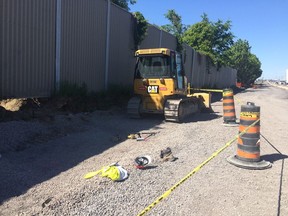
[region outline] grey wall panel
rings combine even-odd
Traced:
[[[211,67],[210,72],[211,75],[210,80],[209,86],[212,88],[217,88],[217,76],[219,73],[219,69],[218,72],[216,67]]]
[[[157,48],[161,47],[176,50],[176,46],[177,46],[176,42],[176,38],[172,35],[166,32],[161,30],[155,26],[151,25],[148,26],[147,34],[146,38],[143,41],[140,46],[141,49],[150,48]]]
[[[217,83],[217,87],[222,88],[226,87],[225,86],[225,81],[226,83],[225,76],[225,68],[220,68],[219,73],[219,77]]]
[[[197,52],[193,49],[190,47],[191,51],[192,49],[191,56],[191,60],[192,58],[190,73],[191,73],[190,77],[191,77],[189,82],[191,86],[192,87],[196,87],[195,85],[197,82],[198,71],[197,64],[198,66],[197,59]],[[187,47],[186,49],[188,49]]]
[[[200,59],[201,59],[200,63],[201,61],[200,66],[200,72],[199,76],[200,80],[200,87],[205,87],[206,83],[207,72],[206,69],[206,56],[205,56],[201,54],[200,57],[201,55]]]
[[[162,32],[161,37],[162,35],[161,43],[161,47],[168,48],[174,50],[176,50],[177,43],[176,38],[172,35],[164,31],[160,31]]]
[[[133,81],[133,73],[135,62],[134,54],[135,50],[134,49],[133,26],[134,20],[131,14],[117,6],[112,4],[111,7],[111,11],[110,34],[110,39],[109,62],[109,72],[108,76],[109,84],[132,85]]]
[[[205,56],[204,56],[199,53],[197,53],[196,64],[194,65],[197,65],[198,69],[197,77],[196,81],[197,81],[196,87],[199,88],[203,87],[205,83]]]
[[[207,87],[208,83],[208,79],[209,75],[207,69],[207,60],[206,56],[202,55],[202,72],[203,70],[202,75],[203,79],[202,83],[202,87]]]
[[[3,62],[3,27],[4,13],[3,9],[4,11],[4,1],[2,0],[0,0],[0,32],[1,30],[0,35],[0,99],[4,97],[3,92],[3,87],[2,74],[3,68],[2,64],[3,66],[2,60]]]
[[[216,81],[215,81],[217,89],[218,88],[222,88],[222,85],[220,84],[221,82],[221,69],[217,71],[216,76]]]
[[[233,86],[237,85],[236,84],[237,76],[237,72],[236,70],[229,67],[226,67],[225,70],[226,73],[225,74],[226,79],[224,84],[223,88],[227,88]]]
[[[194,65],[196,68],[196,79],[194,80],[194,84],[193,86],[197,88],[200,88],[202,85],[202,80],[200,79],[201,77],[201,67],[203,63],[202,62],[202,57],[198,52],[196,55],[195,61],[195,65]]]
[[[152,25],[149,25],[148,28],[146,37],[142,42],[140,45],[141,50],[142,49],[149,48],[159,48],[161,44],[161,40],[160,35],[161,37],[161,31],[159,29]]]
[[[199,55],[195,50],[193,57],[193,64],[192,69],[191,82],[190,80],[191,87],[195,88],[199,87],[198,83],[199,71],[200,70],[199,66],[199,62],[198,57],[199,59]]]
[[[237,71],[234,69],[227,67],[221,67],[218,71],[217,69],[214,65],[210,64],[209,68],[209,72],[208,74],[207,65],[207,57],[199,53],[195,52],[194,59],[193,57],[194,61],[192,68],[192,72],[191,79],[190,83],[193,88],[204,88],[202,87],[211,88],[221,88],[219,89],[230,87],[235,85],[236,83]],[[189,79],[189,74],[187,76]]]
[[[1,81],[2,97],[38,97],[49,96],[54,88],[54,78],[55,48],[54,44],[55,32],[55,0],[49,1],[29,0],[31,1],[15,0],[1,0],[1,47]]]
[[[186,45],[183,46],[184,50],[183,48],[183,52],[182,56],[183,54],[184,67],[185,73],[187,77],[187,82],[191,84],[192,79],[193,67],[193,60],[194,50],[190,47]]]
[[[216,67],[213,67],[213,71],[216,71],[213,73],[215,77],[215,83],[214,81],[212,86],[211,84],[211,87],[215,87],[219,89],[227,88],[233,86],[235,86],[236,82],[236,77],[237,75],[236,70],[233,69],[228,67],[222,67],[218,70],[216,70]]]
[[[83,0],[62,0],[62,19],[61,42],[61,68],[60,73],[61,81],[67,81],[81,85],[82,83],[86,83],[89,90],[97,91],[104,89],[105,58],[106,30],[107,16],[107,1]]]

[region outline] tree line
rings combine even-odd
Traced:
[[[196,51],[207,56],[212,64],[219,68],[222,66],[228,66],[237,70],[237,81],[247,85],[254,83],[256,79],[262,76],[261,63],[257,56],[251,52],[251,46],[247,40],[239,39],[235,40],[236,36],[231,32],[232,22],[229,20],[225,22],[219,19],[215,22],[211,21],[206,13],[201,16],[202,20],[192,25],[183,25],[181,16],[174,10],[169,10],[164,16],[169,20],[170,24],[159,26],[163,30],[167,31],[175,36],[177,40],[177,51],[182,52],[183,48],[182,44],[185,43],[190,46]],[[133,14],[138,22],[137,42],[135,47],[141,43],[145,36],[147,28],[147,22],[144,17],[139,11]],[[112,2],[129,11],[129,4],[135,4],[137,0],[112,0]]]

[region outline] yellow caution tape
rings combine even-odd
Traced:
[[[255,118],[259,118],[260,116],[260,112],[240,112],[240,117],[246,117]]]
[[[172,191],[174,190],[189,178],[198,171],[211,160],[228,147],[236,140],[237,140],[239,136],[241,136],[248,131],[249,128],[254,126],[260,119],[257,120],[246,128],[242,132],[235,136],[232,140],[228,142],[221,148],[215,152],[207,159],[194,169],[187,175],[165,192],[159,197],[151,204],[138,214],[138,216],[141,216],[145,214],[149,211],[155,206],[159,203],[165,198],[169,196]]]
[[[214,92],[223,92],[223,90],[215,89],[203,89],[191,88],[191,90],[203,91]]]

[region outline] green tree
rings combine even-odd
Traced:
[[[186,31],[187,27],[187,26],[182,24],[182,20],[181,16],[177,14],[175,10],[168,10],[168,11],[165,15],[165,17],[172,23],[161,26],[162,29],[172,34],[176,37],[177,43],[177,51],[181,51],[182,50],[182,46],[183,40],[182,41],[183,33]]]
[[[128,6],[130,2],[130,4],[134,4],[138,1],[136,0],[111,0],[112,3],[116,4],[121,7],[127,10],[128,11],[130,10],[129,6]]]
[[[134,41],[135,49],[138,49],[138,47],[144,39],[145,38],[147,33],[148,23],[144,17],[140,12],[135,12],[133,15],[135,19],[134,36]]]
[[[202,21],[195,24],[191,26],[184,32],[183,41],[193,48],[197,51],[201,53],[210,57],[213,63],[219,67],[228,63],[228,59],[227,52],[233,43],[234,36],[231,31],[231,21],[224,22],[221,20],[216,21],[218,22],[213,22],[209,20],[207,14],[202,14]]]
[[[262,71],[261,67],[261,63],[259,59],[258,60],[257,56],[251,53],[249,60],[250,66],[249,74],[248,75],[249,79],[247,79],[247,84],[251,84],[255,82],[255,80],[259,78],[260,77],[261,77],[263,71]]]
[[[255,80],[262,75],[261,64],[259,60],[255,55],[251,53],[251,48],[248,41],[239,39],[231,46],[230,50],[225,53],[230,57],[229,63],[230,64],[228,65],[237,70],[237,78],[238,82],[241,82],[245,84],[249,84],[254,83]]]

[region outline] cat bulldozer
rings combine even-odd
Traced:
[[[154,48],[152,49],[141,49],[136,51],[135,55],[137,59],[134,76],[134,95],[128,102],[127,111],[129,116],[133,118],[138,118],[142,116],[146,113],[164,114],[165,120],[175,122],[183,122],[190,115],[198,112],[202,109],[210,109],[210,93],[197,93],[191,94],[190,90],[190,86],[187,85],[187,79],[185,75],[183,66],[182,55],[179,53],[170,49],[164,48]]]

